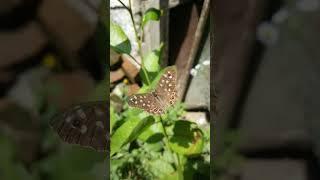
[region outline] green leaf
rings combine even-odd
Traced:
[[[148,127],[155,122],[151,115],[141,120],[142,119],[137,116],[132,116],[127,119],[125,123],[120,126],[114,133],[111,138],[111,149],[110,156],[111,156],[120,150],[121,147],[128,143],[129,143],[134,140]]]
[[[149,116],[147,117],[140,121],[140,122],[134,129],[127,140],[126,144],[127,143],[129,143],[136,139],[137,139],[138,136],[154,123],[155,120],[154,120],[153,116]]]
[[[184,121],[180,120],[181,121],[176,121],[173,130],[173,135],[169,140],[169,144],[173,151],[174,151],[179,154],[190,156],[193,155],[197,155],[201,153],[203,149],[204,145],[203,132],[195,126],[197,125],[193,123],[188,121]]]
[[[142,27],[144,27],[145,26],[147,22],[152,21],[159,21],[160,18],[162,14],[162,11],[158,9],[154,8],[150,8],[144,13],[142,23]]]
[[[150,143],[157,142],[159,140],[160,142],[163,136],[163,131],[162,126],[160,122],[156,122],[158,123],[155,123],[149,127],[142,133],[140,135],[138,138],[144,142],[146,142]]]
[[[143,59],[143,64],[147,71],[150,72],[158,72],[160,70],[160,66],[159,61],[160,61],[163,47],[163,43],[161,43],[159,47],[156,49],[148,53]]]
[[[155,159],[157,160],[153,160],[150,162],[151,170],[156,176],[161,178],[162,177],[166,176],[174,172],[174,169],[171,164],[167,162],[162,159]]]
[[[131,45],[130,41],[124,32],[121,27],[112,21],[110,21],[110,47],[114,49],[116,52],[121,53],[130,54],[131,50]]]
[[[169,174],[162,178],[161,180],[179,180],[182,178],[179,178],[179,174],[176,170],[175,172]]]
[[[112,134],[112,130],[115,124],[119,117],[118,116],[115,111],[113,106],[110,106],[110,134]]]

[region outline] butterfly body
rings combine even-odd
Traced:
[[[170,66],[164,70],[164,72],[160,78],[157,85],[155,90],[148,93],[138,94],[133,95],[129,97],[129,99],[128,103],[131,107],[135,107],[141,109],[142,109],[152,114],[159,115],[164,113],[167,109],[167,108],[171,106],[176,102],[177,98],[176,82],[177,74],[176,69],[174,66]]]

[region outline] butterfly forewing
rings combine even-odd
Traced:
[[[93,102],[74,106],[65,111],[64,113],[60,114],[50,121],[51,127],[55,130],[62,140],[68,143],[72,144],[76,144],[84,146],[93,148],[99,151],[104,151],[108,150],[109,142],[108,133],[109,127],[108,129],[107,119],[109,115],[109,109],[106,102]]]
[[[176,82],[177,76],[176,68],[172,66],[167,68],[166,69],[160,79],[155,90],[155,92],[164,103],[165,101],[165,105],[168,106],[172,105],[176,102],[177,98]]]

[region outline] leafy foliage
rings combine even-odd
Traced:
[[[148,23],[146,22],[153,21],[159,21],[162,14],[162,11],[155,8],[151,8],[149,9],[144,13],[142,23],[142,27],[143,27]]]

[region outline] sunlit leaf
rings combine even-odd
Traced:
[[[150,52],[143,58],[144,66],[148,72],[158,72],[160,69],[160,62],[163,46],[162,42],[159,47],[156,49]]]
[[[167,162],[162,159],[156,159],[158,160],[154,160],[150,162],[151,169],[158,178],[159,176],[161,180],[163,176],[164,177],[174,172],[174,170],[171,164]]]
[[[160,122],[156,123],[155,123],[149,127],[141,134],[140,133],[139,140],[141,140],[145,142],[153,143],[157,142],[161,140],[163,136],[163,131],[162,126]]]
[[[121,53],[130,54],[131,50],[131,45],[130,41],[124,32],[121,27],[112,21],[110,21],[110,44],[111,48],[113,48],[116,52]]]
[[[142,27],[144,27],[145,26],[147,22],[152,21],[159,21],[160,18],[162,14],[162,11],[158,9],[154,8],[150,8],[144,13],[142,23]]]
[[[140,118],[136,116],[132,116],[127,119],[125,123],[120,126],[114,133],[111,138],[111,149],[110,156],[111,156],[120,150],[121,147],[126,144],[129,143],[139,136],[142,132],[154,122],[154,119],[150,116],[143,119]]]
[[[196,125],[188,121],[183,121],[182,120],[175,122],[175,124],[173,130],[174,135],[170,138],[169,143],[172,150],[179,154],[186,155],[197,155],[201,153],[203,149],[204,143],[203,135],[201,130],[195,127]]]

